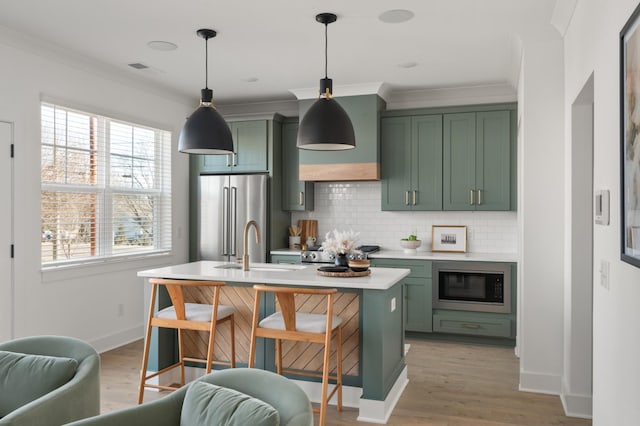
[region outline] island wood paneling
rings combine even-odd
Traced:
[[[235,329],[236,363],[248,363],[254,296],[255,292],[251,286],[226,286],[221,289],[220,304],[235,306]],[[343,319],[343,374],[358,376],[359,372],[359,297],[357,293],[338,293],[334,298],[334,313]],[[298,342],[283,342],[283,365],[291,369],[304,369],[320,371],[322,369],[323,345]],[[208,332],[185,331],[183,335],[186,356],[206,358]],[[230,360],[230,337],[228,324],[217,327],[214,354],[216,360]],[[301,312],[326,313],[326,300],[321,296],[296,295],[296,304]],[[204,287],[185,289],[185,300],[194,303],[212,303],[212,291]],[[335,369],[335,341],[332,345],[332,373]]]

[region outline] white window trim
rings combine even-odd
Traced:
[[[169,228],[171,229],[169,237],[157,231],[167,219],[171,221],[173,207],[171,203],[158,214],[154,215],[154,235],[160,235],[160,241],[154,241],[156,247],[168,243],[168,248],[160,248],[134,253],[113,254],[111,249],[114,244],[108,243],[112,235],[112,216],[111,199],[114,194],[157,194],[160,201],[167,192],[160,189],[150,189],[146,190],[120,187],[106,187],[106,176],[110,168],[110,157],[107,153],[107,149],[103,146],[98,152],[100,163],[105,165],[105,173],[99,174],[99,182],[95,185],[83,185],[48,183],[41,182],[41,191],[53,191],[93,193],[97,195],[97,203],[107,216],[103,220],[104,224],[99,224],[99,241],[101,255],[80,259],[62,260],[44,263],[40,260],[40,270],[43,276],[43,281],[50,281],[87,275],[86,269],[91,268],[95,270],[113,270],[112,265],[122,265],[127,263],[144,267],[155,264],[162,265],[166,264],[166,257],[173,255],[173,224]],[[156,124],[151,124],[147,121],[129,118],[122,118],[115,114],[106,113],[98,108],[94,108],[83,106],[74,106],[73,103],[63,102],[41,95],[40,110],[43,104],[79,112],[100,117],[97,125],[104,128],[100,131],[108,138],[109,129],[108,122],[115,121],[139,127],[149,128],[155,131],[173,132]],[[163,188],[169,187],[168,195],[172,197],[171,160],[170,152],[166,153],[159,138],[159,133],[155,132],[155,145],[160,157],[155,164],[169,162],[169,176],[161,173],[162,167],[155,167],[156,178]],[[172,135],[167,142],[171,145]],[[45,280],[45,275],[52,278]],[[165,154],[170,157],[167,161]]]

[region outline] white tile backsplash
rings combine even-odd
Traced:
[[[315,211],[292,213],[292,224],[297,224],[298,219],[316,219],[318,223],[319,241],[324,240],[325,234],[333,229],[344,230],[352,229],[359,233],[359,244],[377,244],[388,250],[401,250],[398,241],[414,232],[423,243],[418,251],[429,251],[431,244],[431,225],[467,225],[468,251],[478,253],[517,253],[517,212],[415,212],[381,211],[381,191],[380,182],[324,182],[315,184]]]

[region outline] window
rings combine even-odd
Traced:
[[[171,250],[171,132],[160,130],[46,103],[41,103],[41,258],[43,266],[55,266],[72,263],[82,263],[99,259],[163,252]]]

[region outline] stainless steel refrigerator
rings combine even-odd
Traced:
[[[198,246],[198,260],[211,260],[232,261],[243,255],[243,236],[246,223],[251,220],[255,220],[258,224],[260,231],[261,243],[256,245],[255,230],[250,229],[248,243],[250,262],[266,262],[267,245],[267,213],[268,209],[267,188],[268,174],[242,174],[240,175],[201,175],[199,179]]]

